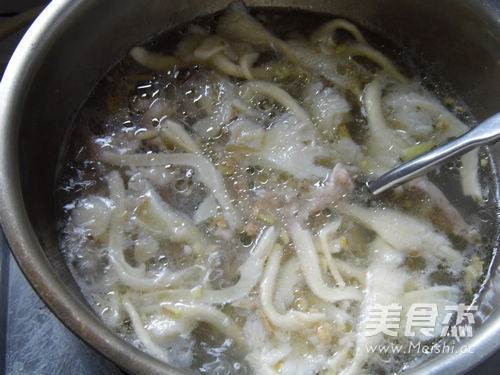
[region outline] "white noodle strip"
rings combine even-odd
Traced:
[[[479,233],[477,229],[467,223],[457,209],[450,203],[448,199],[441,190],[426,177],[419,177],[408,182],[403,186],[410,191],[417,190],[425,193],[429,198],[429,203],[434,215],[438,215],[439,222],[444,229],[450,231],[454,234],[463,238],[470,242],[479,238]]]
[[[216,69],[225,74],[238,78],[246,78],[246,77],[241,66],[236,64],[227,57],[223,52],[229,48],[228,42],[216,35],[211,35],[200,44],[193,52],[194,57],[208,62]]]
[[[425,300],[429,298],[435,297],[440,294],[454,294],[458,296],[460,292],[458,288],[454,286],[448,286],[445,285],[441,286],[435,286],[425,289],[417,290],[408,292],[404,294],[403,298],[406,300],[417,301],[422,303],[430,301]]]
[[[336,352],[334,356],[328,360],[328,369],[326,373],[329,374],[336,374],[341,372],[339,371],[343,365],[347,362],[347,356],[351,348],[348,346],[340,350],[341,351]]]
[[[246,103],[239,99],[233,99],[231,103],[231,106],[235,114],[244,114],[248,116],[249,117],[253,117],[258,118],[259,115],[257,111],[252,108]]]
[[[260,237],[257,243],[247,259],[239,268],[239,273],[240,277],[237,283],[230,287],[218,290],[202,289],[202,295],[196,300],[199,301],[214,304],[226,304],[246,297],[257,283],[262,273],[265,260],[276,242],[279,234],[274,227],[269,227]],[[160,292],[160,294],[171,299],[182,301],[189,301],[194,300],[190,289],[168,289]]]
[[[167,340],[179,335],[187,335],[194,329],[195,323],[191,320],[179,318],[180,319],[174,319],[165,315],[164,313],[159,314],[159,306],[156,304],[155,309],[148,313],[153,314],[145,325],[145,329],[155,338],[159,340]]]
[[[241,70],[243,74],[247,80],[254,80],[253,74],[252,74],[251,70],[252,66],[256,61],[258,58],[259,54],[257,53],[248,53],[241,56],[240,61],[239,60]]]
[[[97,297],[99,302],[104,307],[99,311],[102,311],[101,317],[106,323],[111,325],[114,328],[119,328],[123,320],[123,316],[122,299],[115,291],[108,293],[102,298]]]
[[[332,247],[330,244],[329,237],[337,231],[341,224],[341,220],[336,220],[326,225],[319,233],[319,237],[321,246],[320,247],[323,253],[329,270],[331,274],[337,282],[340,287],[345,287],[345,282],[342,277],[339,271],[331,254]]]
[[[288,43],[280,39],[275,37],[273,42],[271,42],[278,51],[279,52],[288,59],[291,63],[295,64],[300,65],[300,62],[296,55],[294,51],[288,44]]]
[[[281,268],[274,294],[274,299],[278,312],[286,311],[288,306],[292,303],[295,298],[294,293],[295,295],[296,288],[301,288],[304,283],[303,276],[300,270],[300,265],[296,256],[293,256],[285,262]]]
[[[366,287],[366,270],[359,267],[353,265],[340,259],[336,258],[335,261],[336,266],[340,273],[345,277],[350,278],[354,278],[358,280],[362,287]]]
[[[269,227],[260,237],[257,243],[247,259],[239,268],[239,273],[240,277],[237,283],[230,287],[218,290],[204,290],[201,299],[212,304],[222,304],[229,303],[242,298],[246,297],[257,283],[261,275],[265,260],[273,247],[277,239],[279,234],[274,227]]]
[[[476,149],[462,156],[461,159],[462,165],[460,169],[461,181],[462,188],[464,195],[469,195],[478,202],[483,202],[482,191],[481,186],[480,186],[478,173],[479,167],[478,169],[479,160],[478,149]]]
[[[136,304],[141,312],[146,313],[154,312],[158,310],[158,303],[165,301],[172,300],[185,302],[195,300],[191,294],[191,290],[187,289],[179,289],[157,288],[158,289],[149,288],[149,290],[137,290],[136,293],[128,292],[129,297],[133,294],[134,299],[133,300]],[[194,280],[192,284],[197,284],[196,288],[202,283],[202,279],[207,275],[195,275],[196,281],[193,276],[195,270],[199,270],[200,266],[191,266],[186,269],[187,273],[178,277],[185,286],[186,282],[186,275],[189,280]],[[182,270],[171,274],[183,272]],[[208,270],[204,270],[205,273],[208,273]]]
[[[368,118],[369,132],[369,137],[368,142],[369,152],[386,168],[392,168],[399,160],[400,150],[395,137],[394,132],[387,124],[384,117],[381,99],[382,86],[380,79],[376,79],[366,86],[363,100]]]
[[[368,356],[367,347],[374,346],[379,342],[375,339],[381,335],[379,335],[368,337],[366,335],[366,330],[364,326],[368,318],[368,307],[363,306],[362,311],[359,316],[359,320],[363,322],[362,327],[357,333],[355,342],[353,350],[352,349],[354,355],[347,361],[343,363],[349,367],[343,369],[340,373],[342,375],[356,375],[365,374],[362,369],[363,366],[367,360]]]
[[[234,3],[226,10],[224,15],[220,19],[217,31],[230,39],[245,41],[254,45],[260,46],[265,45],[271,49],[276,50],[292,62],[296,64],[300,64],[292,48],[285,42],[275,36],[270,32],[259,22],[248,13],[246,7],[241,3]]]
[[[164,117],[160,122],[161,132],[162,139],[172,142],[181,147],[186,151],[192,153],[197,154],[201,154],[201,150],[198,145],[189,134],[182,125],[174,121],[170,120]]]
[[[148,140],[157,137],[160,133],[160,129],[156,128],[152,129],[146,130],[145,131],[141,131],[136,133],[135,136],[137,140],[142,141]]]
[[[435,231],[431,224],[420,219],[389,209],[381,209],[367,208],[351,204],[340,202],[337,207],[341,213],[355,217],[362,224],[368,228],[376,232],[383,240],[396,249],[407,251],[421,251],[429,256],[436,256],[451,262],[459,262],[463,260],[462,255],[454,249],[446,236]]]
[[[117,274],[121,282],[131,288],[138,290],[147,290],[160,287],[166,287],[185,276],[185,271],[181,271],[170,273],[165,269],[162,273],[155,277],[151,277],[135,275],[128,270],[129,267],[134,268],[127,264],[125,266],[122,262],[118,261],[116,257],[110,257],[110,263]],[[126,263],[125,260],[122,261]]]
[[[289,330],[297,330],[309,325],[313,324],[326,318],[325,314],[321,313],[306,313],[293,310],[289,310],[285,314],[281,314],[274,308],[273,296],[277,277],[282,256],[282,252],[281,248],[275,248],[269,258],[263,277],[260,288],[260,298],[263,311],[272,324],[282,329]]]
[[[332,246],[331,240],[336,233],[341,224],[341,219],[337,219],[327,224],[319,231],[318,235],[322,249],[323,253],[335,253],[340,252],[340,248],[336,246]]]
[[[109,236],[108,245],[108,256],[112,265],[122,281],[129,279],[133,282],[137,279],[138,282],[142,281],[145,274],[145,267],[135,268],[126,262],[123,252],[123,247],[124,217],[125,213],[124,202],[125,189],[122,179],[117,171],[112,171],[106,178],[109,187],[110,197],[113,202],[114,207],[112,212]]]
[[[168,205],[148,183],[146,183],[143,195],[147,201],[150,211],[158,221],[153,225],[158,225],[160,229],[159,234],[174,242],[186,242],[190,244],[200,243],[201,237],[200,233],[191,219],[183,213],[176,211]],[[140,219],[138,221],[146,227],[146,230],[148,227],[147,223],[142,223]],[[137,218],[141,218],[139,214]],[[152,230],[155,231],[154,227]]]
[[[439,103],[430,100],[421,95],[412,93],[406,96],[407,100],[407,103],[414,107],[419,107],[424,110],[432,113],[439,116],[439,118],[445,122],[448,126],[444,133],[443,132],[444,137],[457,137],[470,130],[468,126],[463,123],[459,120],[442,105]]]
[[[379,79],[376,79],[368,84],[365,89],[364,98],[365,106],[368,119],[368,123],[370,130],[370,143],[373,143],[372,147],[380,147],[385,151],[389,149],[390,151],[393,140],[393,131],[388,126],[385,120],[381,100],[382,85]]]
[[[337,65],[337,61],[333,57],[333,53],[317,53],[316,49],[308,43],[303,41],[290,41],[289,43],[293,49],[301,64],[304,68],[312,72],[320,75],[328,81],[336,86],[348,89],[353,83],[352,79],[348,79],[345,77],[338,74]],[[260,66],[255,69],[257,73],[263,74],[266,78],[266,68],[271,67],[269,66],[265,67]],[[272,80],[273,76],[267,78],[268,80]]]
[[[164,309],[171,311],[175,314],[180,314],[183,319],[188,319],[199,322],[205,322],[213,326],[227,337],[234,339],[238,344],[244,347],[247,347],[241,328],[229,317],[219,310],[209,305],[188,303],[178,303],[164,302],[159,305]]]
[[[333,35],[338,29],[342,29],[347,31],[360,43],[366,43],[366,41],[359,29],[355,25],[348,21],[343,19],[335,19],[326,23],[317,29],[311,36],[311,42],[315,43],[322,42],[327,42],[331,40]]]
[[[217,215],[217,203],[215,199],[211,194],[204,199],[195,212],[193,216],[193,222],[197,225],[206,220],[213,217]]]
[[[156,357],[163,360],[168,362],[168,358],[167,353],[158,346],[151,338],[149,332],[145,329],[142,321],[139,315],[131,303],[127,298],[124,298],[123,305],[127,312],[130,318],[132,325],[137,336],[142,343],[149,352]]]
[[[238,65],[233,62],[226,56],[222,52],[214,55],[208,60],[214,68],[218,69],[222,73],[238,78],[246,78],[246,77],[240,65]]]
[[[289,232],[293,241],[298,258],[307,283],[314,294],[318,297],[329,302],[337,302],[343,300],[362,300],[362,294],[358,289],[354,287],[332,288],[327,286],[324,281],[322,275],[318,255],[310,232],[302,228],[298,222],[294,221],[289,224]]]
[[[186,64],[179,59],[175,57],[171,56],[167,56],[152,52],[148,51],[142,47],[135,47],[130,51],[130,55],[134,58],[134,60],[145,67],[154,71],[163,72],[186,66]]]
[[[379,65],[397,80],[403,83],[408,84],[410,83],[409,79],[402,75],[391,61],[385,56],[380,52],[365,44],[356,44],[347,46],[345,50],[341,53],[350,56],[362,56],[368,58]]]
[[[367,349],[368,346],[375,346],[380,344],[384,338],[383,334],[371,335],[367,335],[367,326],[370,319],[370,308],[376,304],[388,306],[394,303],[400,303],[405,284],[409,277],[408,272],[401,267],[404,257],[400,250],[396,250],[386,243],[381,237],[377,237],[370,245],[371,260],[367,270],[367,284],[364,293],[364,298],[361,304],[357,321],[356,340],[354,352],[354,357],[348,362],[348,368],[343,371],[341,375],[357,375],[362,373],[362,368],[369,356]],[[413,227],[409,226],[407,230],[411,231]]]
[[[257,95],[263,95],[272,98],[292,112],[300,121],[305,123],[308,125],[313,125],[307,113],[297,101],[293,98],[287,92],[276,85],[268,82],[258,81],[254,81],[252,82],[248,82],[242,86],[241,96],[247,99],[249,99]]]
[[[218,53],[222,52],[229,47],[228,43],[223,39],[215,35],[211,35],[205,39],[193,52],[193,56],[198,59],[206,60]]]
[[[118,172],[113,170],[107,177],[110,194],[114,207],[111,219],[108,244],[108,255],[111,266],[118,276],[121,282],[130,287],[139,290],[145,290],[157,287],[164,287],[172,283],[181,278],[191,270],[190,268],[180,271],[172,273],[165,269],[158,275],[154,277],[147,276],[144,265],[139,268],[132,267],[124,258],[123,249],[124,215],[125,217],[124,200],[125,191],[123,181]]]
[[[201,182],[205,185],[214,196],[222,207],[224,216],[227,221],[230,228],[234,230],[240,223],[240,218],[228,197],[222,176],[216,169],[211,162],[196,154],[162,153],[138,154],[122,154],[106,151],[102,153],[102,160],[106,163],[117,166],[140,167],[148,167],[174,165],[182,165],[194,168],[198,171]]]
[[[443,134],[443,138],[454,137],[458,137],[471,129],[458,119],[443,106],[428,99],[420,95],[413,94],[408,97],[407,102],[413,106],[417,106],[438,116],[448,127]],[[478,202],[482,202],[482,190],[479,182],[478,169],[478,150],[476,149],[462,156],[462,166],[460,170],[462,189],[464,194],[470,196]]]
[[[318,304],[318,308],[323,308],[327,317],[327,322],[335,322],[335,324],[341,325],[348,322],[351,323],[353,322],[353,313],[346,310],[350,305],[349,302],[340,302],[338,308],[335,304],[327,303],[323,303],[323,305]]]

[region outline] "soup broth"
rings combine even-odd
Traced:
[[[363,183],[465,131],[472,122],[465,106],[454,95],[430,88],[410,59],[381,38],[363,31],[347,20],[307,12],[257,10],[250,12],[238,2],[223,12],[161,35],[145,46],[137,47],[102,80],[80,112],[61,162],[58,184],[61,242],[69,267],[91,305],[109,327],[144,351],[186,372],[209,374],[321,374],[398,373],[429,357],[407,349],[418,343],[439,344],[452,321],[446,318],[449,306],[475,303],[493,254],[496,236],[496,181],[487,151],[474,151],[430,174],[376,197],[366,192]],[[396,321],[375,322],[377,309],[391,309]],[[410,318],[417,310],[435,322],[411,325]],[[369,347],[400,345],[401,352],[370,352]]]

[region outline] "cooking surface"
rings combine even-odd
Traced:
[[[0,232],[0,374],[12,375],[31,374],[49,375],[56,374],[71,374],[94,375],[103,374],[118,375],[122,373],[117,367],[91,349],[64,327],[47,308],[35,293],[25,279],[9,252],[8,247]],[[3,0],[0,5],[0,23],[20,11],[25,10],[43,2],[35,0]],[[0,42],[0,77],[11,54],[24,31],[22,31]],[[497,354],[476,369],[469,374],[482,375],[497,374],[500,367],[500,351]]]

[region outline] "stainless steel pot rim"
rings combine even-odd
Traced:
[[[135,373],[162,374],[182,374],[134,347],[104,327],[96,315],[70,292],[57,278],[48,260],[43,254],[42,247],[31,227],[22,198],[17,160],[18,150],[17,146],[18,132],[17,126],[20,116],[14,109],[21,108],[32,78],[51,43],[51,38],[59,33],[62,25],[71,21],[71,15],[87,5],[85,0],[53,0],[32,25],[21,41],[10,61],[0,84],[0,160],[0,202],[1,222],[15,257],[28,280],[47,305],[65,325],[95,349],[125,369]],[[500,348],[500,311],[498,307],[491,315],[480,332],[470,339],[465,340],[462,344],[477,348],[474,353],[469,355],[443,355],[433,359],[416,368],[409,370],[408,374],[464,373]],[[492,19],[493,23],[499,24],[498,19]],[[31,249],[39,250],[35,255]]]
[[[3,176],[0,186],[0,200],[1,222],[14,256],[27,279],[45,303],[68,328],[98,351],[122,367],[135,373],[163,374],[167,371],[171,374],[182,374],[134,347],[104,327],[93,313],[69,292],[67,288],[57,279],[47,259],[41,256],[34,258],[31,249],[39,249],[42,255],[41,245],[32,229],[22,200],[19,173],[15,156],[17,155],[17,128],[11,124],[16,124],[19,115],[12,110],[21,105],[32,75],[36,72],[39,60],[43,59],[45,48],[50,48],[50,40],[52,35],[57,33],[62,23],[69,22],[68,15],[77,8],[85,6],[85,1],[57,0],[51,2],[34,22],[17,47],[6,69],[0,85],[0,95],[3,99],[0,103],[0,166]]]

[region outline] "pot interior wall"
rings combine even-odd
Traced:
[[[68,8],[68,16],[54,24],[41,42],[40,59],[25,83],[24,109],[19,115],[19,135],[18,148],[23,199],[34,230],[56,272],[65,284],[82,299],[79,290],[67,269],[59,249],[54,206],[54,187],[56,168],[64,137],[83,102],[101,77],[134,45],[139,44],[158,32],[221,9],[230,3],[226,0],[208,0],[175,2],[159,0],[140,1],[130,0],[87,0],[73,2]],[[416,60],[428,64],[435,76],[451,85],[451,89],[459,93],[478,119],[483,119],[497,111],[500,94],[500,29],[493,17],[480,10],[475,2],[445,0],[430,2],[417,2],[409,0],[386,0],[370,1],[336,0],[298,1],[256,0],[247,2],[248,5],[265,6],[287,6],[324,12],[347,18],[394,41],[398,45],[406,49]]]

